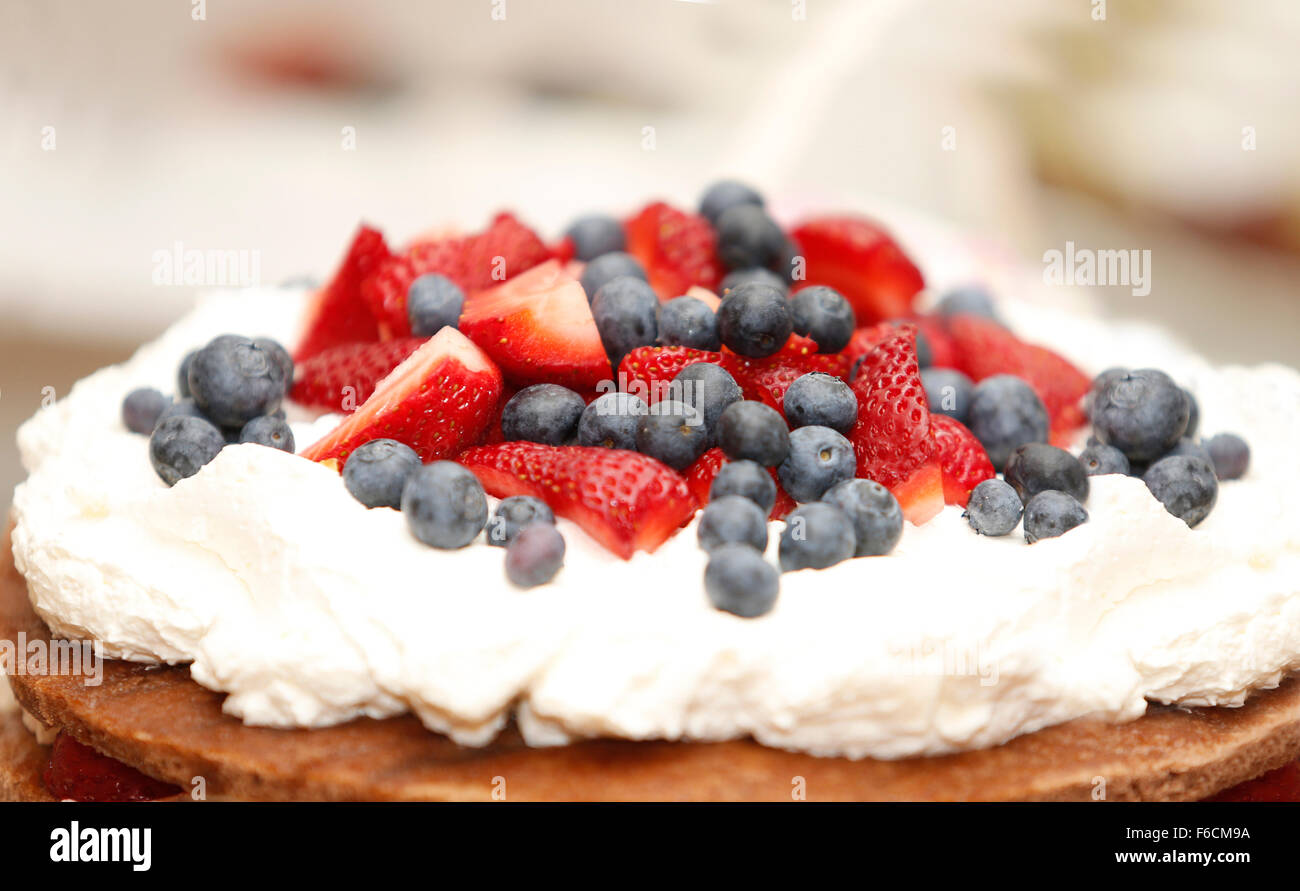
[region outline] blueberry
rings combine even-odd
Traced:
[[[769,471],[757,462],[749,460],[729,461],[722,466],[711,484],[709,496],[711,502],[728,496],[739,496],[747,498],[759,507],[765,516],[769,515],[774,507],[776,496],[776,483]]]
[[[632,450],[636,447],[636,431],[640,417],[648,414],[648,406],[639,396],[623,392],[610,392],[599,397],[587,405],[580,418],[577,430],[577,440],[580,445]]]
[[[593,300],[596,294],[602,286],[612,279],[625,276],[637,278],[643,281],[648,280],[643,266],[636,258],[622,251],[613,251],[601,255],[587,263],[582,273],[580,280],[589,302]]]
[[[159,391],[152,388],[139,388],[130,392],[125,398],[122,405],[122,419],[127,429],[133,432],[147,435],[151,433],[165,410],[171,404],[171,400]]]
[[[547,504],[534,496],[509,496],[501,501],[486,526],[486,537],[488,545],[504,547],[509,544],[523,528],[534,523],[555,524],[555,515]]]
[[[949,291],[939,300],[936,309],[939,314],[946,316],[964,314],[981,316],[995,321],[999,321],[992,297],[982,286],[963,286]]]
[[[1235,480],[1244,475],[1249,467],[1250,459],[1250,449],[1245,440],[1235,434],[1229,433],[1220,433],[1202,442],[1208,452],[1217,477],[1221,480]]]
[[[931,412],[946,415],[965,424],[968,419],[971,400],[974,392],[974,383],[967,375],[955,369],[936,367],[921,368],[920,376]]]
[[[292,388],[294,376],[294,362],[288,350],[277,341],[271,338],[261,337],[254,339],[253,343],[269,355],[274,363],[279,367],[285,384],[284,389],[285,396]]]
[[[457,328],[465,298],[464,292],[458,285],[444,276],[436,274],[426,274],[418,277],[410,284],[407,296],[407,310],[412,336],[432,336],[445,327]]]
[[[1094,378],[1088,391],[1083,400],[1083,410],[1090,420],[1093,414],[1093,407],[1097,394],[1107,386],[1111,381],[1123,377],[1129,373],[1130,369],[1122,367],[1111,367],[1101,373]],[[1095,433],[1089,443],[1095,438]]]
[[[456,463],[443,460],[420,466],[408,476],[401,498],[401,509],[416,540],[439,549],[457,549],[470,543],[485,525],[488,509],[483,488],[473,473]]]
[[[778,477],[786,492],[798,502],[815,502],[829,489],[840,482],[855,477],[857,463],[852,444],[839,432],[825,426],[806,426],[790,431],[790,454],[778,467]]]
[[[853,557],[856,551],[854,524],[843,511],[829,503],[813,502],[798,507],[785,518],[786,525],[779,540],[779,561],[782,571],[793,571],[803,569],[823,569]]]
[[[556,384],[542,383],[524,388],[509,399],[502,412],[501,424],[503,437],[508,441],[523,440],[553,445],[564,445],[573,437],[586,406],[581,396],[571,390]]]
[[[785,295],[788,291],[788,284],[781,276],[769,269],[761,267],[749,267],[730,272],[721,281],[718,292],[720,296],[724,296],[729,292],[742,284],[753,282],[775,288]]]
[[[784,413],[791,428],[810,426],[825,426],[842,433],[847,431],[857,420],[858,408],[857,399],[852,390],[841,378],[819,372],[812,372],[796,378],[788,388],[783,401]]]
[[[1068,494],[1054,490],[1047,490],[1034,495],[1024,507],[1023,521],[1025,541],[1031,545],[1041,539],[1057,537],[1087,521],[1089,515],[1080,503]]]
[[[1169,513],[1181,519],[1190,527],[1196,526],[1211,512],[1217,500],[1218,484],[1213,465],[1200,457],[1185,455],[1178,455],[1160,459],[1143,474],[1143,480],[1151,492],[1164,506]]]
[[[160,478],[169,486],[175,485],[180,479],[192,476],[215,457],[226,444],[220,431],[209,422],[197,417],[178,415],[161,419],[151,434],[149,443],[150,459]]]
[[[985,448],[995,468],[1001,471],[1014,448],[1029,442],[1047,442],[1050,419],[1041,400],[1026,382],[1015,376],[1003,374],[984,379],[974,387],[968,414],[968,427]]]
[[[710,437],[701,415],[694,408],[676,400],[663,400],[651,406],[647,415],[638,419],[636,439],[637,450],[664,463],[675,470],[682,471],[694,463],[709,446]]]
[[[1081,503],[1087,500],[1089,489],[1088,476],[1079,461],[1067,451],[1044,443],[1025,443],[1013,451],[1005,465],[1004,480],[1016,490],[1022,502],[1026,502],[1041,491],[1056,490],[1066,493]]]
[[[408,478],[422,465],[418,454],[408,446],[393,439],[382,438],[369,441],[355,448],[345,462],[342,475],[345,486],[355,499],[368,508],[388,507],[400,509],[403,490]]]
[[[1023,505],[1017,492],[1007,482],[994,478],[979,483],[972,491],[963,515],[973,530],[981,535],[1002,536],[1012,531],[1020,521]]]
[[[745,400],[728,406],[719,419],[716,441],[728,457],[734,460],[752,460],[764,466],[777,466],[785,460],[790,451],[790,433],[786,422],[776,410],[761,402]]]
[[[722,212],[716,222],[718,256],[727,269],[739,269],[751,267],[761,267],[772,268],[783,259],[787,246],[787,237],[761,206],[750,204],[737,204]]]
[[[1123,451],[1132,465],[1155,460],[1173,448],[1184,434],[1190,413],[1190,405],[1182,389],[1165,373],[1154,369],[1141,369],[1109,380],[1094,396],[1092,411],[1094,430],[1100,441]]]
[[[745,618],[753,618],[767,614],[775,604],[779,589],[779,575],[773,566],[765,561],[761,553],[743,544],[722,545],[711,553],[705,572],[704,583],[708,599],[715,608]]]
[[[790,304],[793,330],[799,334],[807,336],[816,342],[820,353],[838,353],[847,345],[855,330],[855,315],[848,301],[838,292],[827,286],[811,286],[796,292],[790,299]]]
[[[670,385],[669,398],[687,404],[702,418],[710,446],[715,442],[719,419],[728,406],[743,399],[743,391],[731,374],[716,364],[700,362],[686,366],[675,377]]]
[[[622,251],[625,247],[624,231],[620,222],[611,216],[600,214],[581,216],[572,223],[565,234],[573,243],[575,259],[586,262],[608,253]]]
[[[286,420],[272,416],[263,416],[251,420],[240,430],[238,443],[253,443],[278,449],[292,454],[296,449],[292,430]]]
[[[564,538],[555,526],[543,523],[535,523],[524,528],[506,545],[505,564],[506,575],[510,582],[519,587],[530,588],[550,582],[563,565],[566,547]]]
[[[680,296],[666,302],[660,308],[658,331],[658,343],[665,346],[676,345],[717,352],[720,347],[717,319],[713,310],[703,301],[691,296]]]
[[[749,186],[734,180],[722,180],[712,184],[704,193],[700,200],[699,211],[712,225],[716,226],[720,217],[726,210],[739,205],[752,205],[762,208],[765,200],[758,192]]]
[[[841,510],[851,521],[855,534],[856,547],[854,557],[885,555],[894,549],[902,534],[904,517],[895,496],[877,482],[866,479],[848,479],[833,485],[820,500]]]
[[[613,368],[617,368],[624,355],[636,347],[654,344],[658,336],[658,324],[659,300],[653,289],[644,280],[628,276],[621,276],[607,281],[596,293],[591,303],[591,311],[605,349]]]
[[[1096,443],[1085,448],[1079,456],[1078,460],[1087,475],[1091,476],[1095,475],[1118,474],[1127,475],[1130,471],[1130,464],[1122,452],[1115,448],[1101,443]]]
[[[768,536],[767,514],[751,500],[739,495],[728,495],[710,501],[701,514],[697,529],[698,544],[706,551],[711,551],[724,544],[738,543],[749,545],[761,553],[766,549]]]
[[[717,313],[720,338],[723,344],[735,352],[750,358],[762,358],[774,354],[784,346],[792,331],[790,306],[782,291],[762,284],[751,282],[737,286],[722,299]]]
[[[1186,437],[1194,437],[1199,426],[1199,405],[1194,395],[1187,388],[1181,388],[1187,400],[1189,408],[1189,414],[1187,424],[1183,435]]]
[[[200,350],[196,349],[187,353],[183,359],[179,367],[177,381],[177,389],[178,399],[190,398],[191,394],[189,384],[189,370],[191,365]]]
[[[1209,463],[1214,464],[1211,455],[1204,445],[1191,438],[1185,436],[1179,439],[1178,443],[1161,457],[1169,457],[1179,455],[1187,455],[1200,458]]]
[[[250,339],[226,335],[214,340],[200,350],[191,363],[188,376],[190,390],[197,405],[215,424],[224,427],[239,427],[256,417],[271,414],[278,409],[287,387],[282,367],[274,354],[260,347]]]

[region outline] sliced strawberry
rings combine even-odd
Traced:
[[[900,504],[905,519],[918,526],[927,522],[942,511],[944,504],[944,489],[941,465],[937,459],[932,458],[917,468],[905,479],[890,489]]]
[[[721,301],[717,294],[711,289],[699,286],[691,286],[685,293],[686,296],[690,296],[700,300],[706,304],[710,309],[716,312],[719,306]]]
[[[301,362],[329,348],[351,342],[378,340],[379,334],[377,323],[361,294],[361,282],[391,256],[381,232],[363,225],[359,228],[332,279],[314,295],[306,312],[302,331],[293,357],[296,362]]]
[[[618,382],[621,390],[638,396],[648,403],[657,402],[666,395],[668,386],[681,370],[690,365],[703,362],[720,364],[723,356],[719,353],[681,346],[646,346],[633,349],[620,361]]]
[[[729,460],[720,448],[712,448],[705,452],[688,470],[686,474],[687,484],[701,506],[708,504],[711,486],[718,473]],[[777,520],[782,519],[798,505],[788,494],[781,485],[775,468],[768,468],[776,485],[776,499],[768,519]]]
[[[864,218],[852,216],[831,216],[806,221],[791,232],[805,261],[805,279],[796,284],[796,289],[812,285],[827,285],[839,291],[853,306],[859,325],[869,325],[887,319],[910,315],[914,298],[925,285],[921,273],[883,228]]]
[[[849,434],[858,458],[858,476],[872,479],[892,490],[929,459],[934,448],[929,412],[919,374],[915,345],[915,328],[903,324],[865,357],[852,386],[858,399],[859,411],[858,420]]]
[[[43,781],[48,791],[57,799],[87,802],[119,802],[155,800],[177,795],[181,792],[180,787],[150,777],[130,766],[80,743],[63,732],[54,739],[49,762],[43,774]]]
[[[953,338],[957,367],[977,382],[997,374],[1010,374],[1022,378],[1036,391],[1048,411],[1053,435],[1068,434],[1087,423],[1079,402],[1091,387],[1091,379],[1067,360],[1048,349],[1021,341],[996,322],[972,315],[958,315],[949,320],[948,326]]]
[[[368,400],[381,380],[426,342],[428,338],[409,337],[396,340],[346,344],[329,348],[297,364],[291,398],[300,405],[335,412],[351,412]]]
[[[410,331],[406,302],[410,285],[418,276],[434,273],[444,275],[457,283],[469,295],[491,288],[549,259],[552,253],[535,233],[511,215],[503,213],[496,216],[484,232],[469,236],[447,236],[417,241],[404,252],[383,262],[362,284],[361,293],[378,323],[381,336],[388,338],[408,336]]]
[[[572,520],[605,547],[626,560],[637,550],[653,552],[692,516],[698,505],[683,477],[653,458],[626,450],[576,446],[554,446],[520,441],[470,448],[456,459],[473,472],[492,496],[530,495],[544,500],[557,515]]]
[[[581,283],[565,271],[558,261],[550,260],[496,287],[467,299],[459,327],[493,359],[512,383],[521,386],[544,382],[557,383],[585,393],[594,390],[598,383],[611,377],[610,365]]]
[[[942,468],[944,499],[946,503],[965,507],[972,489],[980,483],[995,476],[995,471],[985,449],[973,433],[960,422],[943,414],[931,414],[931,431],[935,441],[935,455]]]
[[[335,458],[341,467],[356,447],[375,438],[393,438],[410,446],[427,462],[451,455],[479,439],[496,409],[502,389],[501,373],[484,353],[456,329],[447,326],[421,346],[379,383],[371,397],[331,432],[303,452],[304,457],[319,461]]]
[[[649,282],[661,299],[665,300],[685,294],[693,285],[715,290],[721,277],[721,267],[716,255],[716,240],[714,230],[706,219],[698,215],[678,210],[662,202],[656,202],[649,205],[624,224],[628,252],[640,260],[646,271]]]

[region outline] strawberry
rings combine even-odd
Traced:
[[[361,282],[391,256],[381,232],[363,225],[357,231],[343,259],[330,282],[312,297],[293,358],[297,362],[302,362],[329,348],[345,343],[377,340],[379,336],[378,326],[361,294]]]
[[[371,397],[331,432],[303,452],[304,457],[317,461],[336,459],[341,467],[355,447],[375,438],[393,438],[413,448],[425,462],[451,455],[480,438],[496,409],[502,389],[502,374],[486,355],[455,328],[444,327],[378,383]]]
[[[1025,380],[1037,393],[1048,411],[1053,436],[1058,439],[1087,423],[1079,403],[1091,386],[1090,378],[1064,358],[1046,348],[1023,342],[997,323],[974,315],[958,315],[950,319],[948,324],[955,350],[956,366],[977,382],[997,374],[1012,374]]]
[[[940,462],[936,458],[931,458],[911,473],[906,479],[892,487],[891,491],[899,502],[905,519],[918,526],[927,522],[942,511],[945,502],[942,470]]]
[[[80,743],[65,733],[61,733],[54,739],[48,764],[43,774],[43,781],[48,791],[58,799],[91,802],[116,802],[156,800],[180,794],[180,787],[150,777],[130,766]]]
[[[1213,801],[1260,802],[1300,802],[1300,761],[1293,761],[1288,764],[1255,778],[1223,791],[1207,800]]]
[[[753,370],[746,375],[742,388],[747,399],[755,399],[763,402],[784,415],[783,404],[786,392],[795,379],[809,372],[785,364]]]
[[[459,328],[494,360],[512,383],[522,386],[543,382],[557,383],[582,392],[593,391],[598,383],[611,377],[610,365],[581,283],[566,273],[558,261],[550,260],[498,286],[466,299]]]
[[[407,293],[412,282],[421,275],[436,273],[452,279],[469,295],[491,288],[549,259],[552,253],[535,233],[508,213],[496,215],[485,232],[469,236],[452,235],[416,241],[404,252],[380,264],[362,284],[361,293],[379,324],[380,334],[387,338],[409,336],[410,328],[406,305]]]
[[[858,458],[858,476],[872,479],[891,489],[904,481],[931,456],[934,444],[931,435],[930,415],[919,375],[915,346],[915,328],[904,324],[867,355],[852,386],[858,399],[859,417],[849,434]]]
[[[694,514],[697,504],[683,477],[655,459],[632,451],[578,446],[555,446],[518,441],[470,448],[455,459],[476,474],[486,491],[493,496],[530,495],[544,500],[557,515],[573,521],[609,550],[627,560],[637,550],[654,551]]]
[[[656,202],[647,206],[624,224],[628,252],[637,258],[645,268],[649,282],[662,301],[685,294],[692,285],[714,290],[721,279],[721,268],[716,255],[716,241],[713,228],[706,219],[698,215],[677,210],[662,202]]]
[[[682,346],[645,346],[633,349],[624,356],[619,366],[618,382],[621,390],[637,395],[648,403],[658,402],[666,393],[668,386],[680,371],[689,365],[701,362],[720,363],[722,357],[719,353]]]
[[[687,470],[686,477],[687,484],[701,506],[708,504],[710,491],[713,481],[721,469],[729,460],[720,448],[712,448],[707,451]],[[798,505],[788,494],[781,485],[775,468],[768,468],[769,472],[772,476],[777,488],[776,500],[768,519],[777,520],[782,519]]]
[[[775,384],[782,398],[786,387],[793,378],[805,373],[820,372],[846,378],[851,368],[851,361],[846,353],[820,354],[814,341],[798,334],[792,334],[782,348],[775,354],[757,360],[741,356],[724,347],[720,364],[733,375],[744,391],[747,399],[760,399],[774,405],[772,386]],[[791,377],[788,371],[779,372],[774,369],[794,370],[798,372]]]
[[[795,284],[799,288],[814,285],[827,285],[839,291],[853,307],[859,325],[868,325],[887,319],[910,315],[914,298],[925,285],[921,273],[885,230],[867,219],[853,216],[835,216],[808,220],[790,232],[806,264],[804,281]]]
[[[409,337],[396,340],[346,344],[329,348],[297,364],[291,398],[300,405],[335,412],[352,412],[371,396],[379,382],[423,344],[428,338]]]
[[[931,365],[935,367],[956,368],[956,347],[944,321],[936,315],[922,315],[909,319],[929,343],[931,352]]]
[[[931,414],[931,431],[935,442],[935,456],[941,465],[944,499],[946,503],[965,507],[972,489],[982,481],[995,477],[994,468],[984,448],[971,431],[960,422],[943,414]]]

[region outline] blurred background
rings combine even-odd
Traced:
[[[947,225],[1002,267],[1041,271],[1044,251],[1066,246],[1151,250],[1151,292],[1137,298],[1125,287],[1089,289],[1102,311],[1164,324],[1216,361],[1300,361],[1300,5],[1291,0],[797,0],[446,0],[439,2],[308,0],[134,0],[130,3],[0,0],[0,204],[0,491],[21,479],[12,432],[42,401],[100,365],[124,358],[187,310],[195,289],[154,283],[154,252],[185,249],[256,251],[261,282],[328,275],[359,219],[375,223],[396,241],[444,223],[478,228],[493,210],[510,207],[550,238],[584,210],[631,211],[655,196],[692,207],[705,184],[723,174],[749,180],[770,196],[777,214],[815,207]]]

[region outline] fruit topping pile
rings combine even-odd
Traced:
[[[435,549],[458,549],[480,539],[505,551],[505,576],[520,588],[545,584],[561,570],[566,550],[555,519],[563,516],[620,558],[655,550],[699,513],[696,538],[708,557],[703,588],[714,607],[747,618],[773,609],[782,572],[829,567],[846,560],[890,554],[908,522],[924,525],[948,504],[962,507],[974,532],[1004,536],[1020,525],[1029,544],[1084,524],[1091,475],[1138,474],[1168,511],[1194,527],[1213,509],[1219,482],[1245,474],[1250,450],[1232,433],[1197,441],[1196,399],[1161,371],[1112,369],[1092,380],[1063,356],[1018,338],[1000,319],[993,299],[979,287],[950,291],[927,313],[917,307],[926,282],[898,243],[878,223],[851,214],[814,217],[785,228],[770,215],[759,192],[728,180],[708,188],[694,212],[655,201],[623,220],[603,214],[584,215],[551,245],[512,214],[499,214],[479,233],[422,237],[395,251],[376,229],[360,227],[330,282],[313,295],[293,354],[272,340],[223,335],[184,357],[174,400],[151,388],[133,391],[121,406],[125,426],[148,437],[151,460],[167,486],[195,474],[228,444],[254,443],[295,453],[339,470],[346,490],[366,508],[401,510],[414,539]],[[342,418],[324,437],[298,450],[282,407],[284,401]],[[783,520],[775,564],[766,561],[770,520]],[[1078,456],[1065,450],[1091,421],[1093,437]]]

